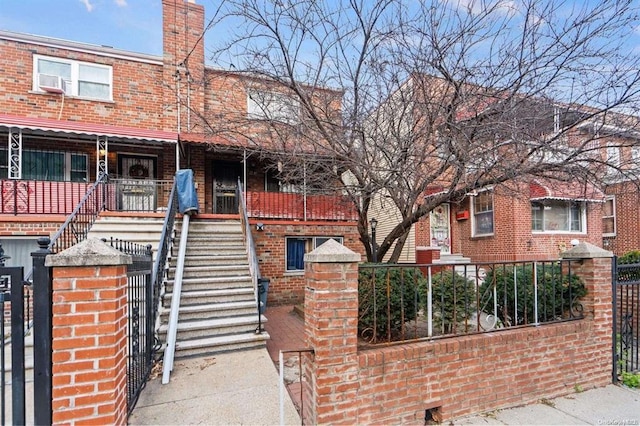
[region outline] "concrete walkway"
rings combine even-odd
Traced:
[[[550,400],[543,400],[539,403],[513,408],[495,411],[454,420],[451,424],[456,425],[640,425],[640,391],[614,385],[609,385],[602,388],[598,388]]]
[[[279,406],[279,375],[266,349],[261,349],[227,353],[207,357],[176,361],[169,385],[161,385],[161,373],[147,383],[129,420],[130,425],[193,425],[197,424],[216,425],[276,425],[280,423]],[[285,425],[299,425],[301,420],[289,396],[285,391]]]

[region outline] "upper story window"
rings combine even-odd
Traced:
[[[493,190],[487,190],[479,193],[479,194],[472,197],[473,227],[473,236],[479,236],[492,235],[494,232],[494,215],[493,194]]]
[[[554,200],[551,200],[543,202],[531,202],[532,220],[532,230],[542,232],[583,232],[585,228],[584,220],[585,216],[584,209],[584,203]]]
[[[602,221],[603,219],[603,236],[616,236],[616,223],[615,200],[615,196],[611,196],[606,198],[603,208]]]
[[[617,145],[609,144],[606,149],[606,159],[609,166],[608,173],[613,174],[617,172],[621,164],[620,149]]]
[[[34,55],[34,61],[33,90],[40,92],[52,92],[63,93],[69,96],[75,96],[85,98],[108,101],[112,101],[112,67],[110,66],[77,61],[66,59]]]
[[[249,118],[262,120],[277,121],[292,125],[297,124],[300,119],[300,102],[282,93],[258,90],[248,90],[247,111]]]

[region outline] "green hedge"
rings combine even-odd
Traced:
[[[359,317],[358,328],[361,336],[372,342],[382,340],[393,339],[401,329],[403,322],[415,320],[417,313],[418,288],[426,280],[419,269],[403,267],[371,267],[367,265],[359,269]]]
[[[526,264],[516,266],[498,267],[488,270],[484,281],[480,288],[480,310],[493,314],[494,298],[493,286],[495,282],[498,311],[497,315],[505,326],[535,323],[534,305],[533,264]],[[550,264],[546,263],[537,265],[537,273],[538,321],[542,322],[565,318],[580,314],[578,299],[585,296],[587,292],[583,282],[579,277],[573,274],[569,277],[566,271],[563,272],[559,263]],[[516,307],[516,294],[517,296],[517,310]]]

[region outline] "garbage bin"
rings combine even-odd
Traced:
[[[258,278],[258,285],[259,313],[262,314],[265,312],[267,303],[267,296],[270,280],[265,278]]]

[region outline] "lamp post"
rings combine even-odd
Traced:
[[[376,230],[378,222],[374,217],[370,221],[371,232],[372,244],[372,259],[373,263],[377,263],[377,251],[376,234]]]

